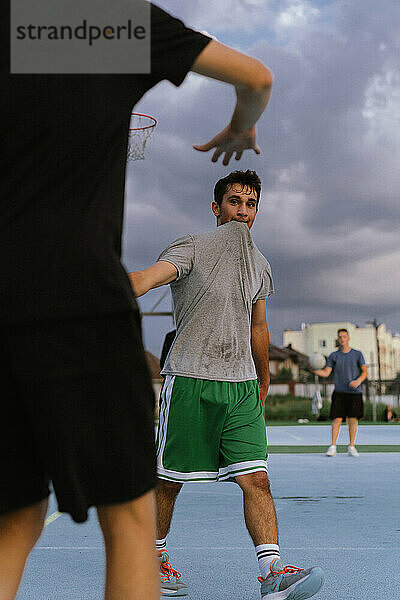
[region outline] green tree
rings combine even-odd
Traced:
[[[274,383],[275,382],[285,382],[292,381],[293,379],[293,374],[291,369],[289,368],[282,367],[278,372],[273,378]]]

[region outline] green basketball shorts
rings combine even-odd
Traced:
[[[234,382],[212,381],[187,377],[167,375],[161,391],[160,404],[160,418],[157,438],[158,478],[184,483],[228,480],[237,476],[257,471],[266,471],[267,447],[266,430],[257,381]]]

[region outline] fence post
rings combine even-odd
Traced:
[[[372,403],[372,416],[373,422],[376,422],[377,420],[376,401],[376,390],[374,386],[374,391],[373,391],[371,403]]]

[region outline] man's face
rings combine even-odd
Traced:
[[[229,186],[224,195],[220,207],[215,200],[212,204],[212,209],[217,219],[217,227],[231,221],[237,221],[247,223],[250,230],[255,220],[257,209],[257,196],[255,191],[248,186],[243,186],[240,182]]]
[[[346,347],[349,343],[350,337],[348,333],[343,331],[342,331],[338,333],[338,342],[340,347]]]

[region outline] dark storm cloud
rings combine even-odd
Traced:
[[[400,8],[395,2],[362,0],[350,2],[294,2],[268,3],[268,10],[260,11],[264,3],[248,0],[248,27],[254,22],[260,32],[260,15],[265,15],[265,31],[272,31],[274,36],[259,36],[242,48],[264,61],[275,72],[275,86],[270,104],[259,125],[259,142],[263,152],[261,157],[249,154],[239,163],[231,163],[230,168],[256,168],[263,181],[263,199],[254,232],[255,241],[273,265],[278,292],[272,301],[270,315],[275,343],[280,343],[284,327],[297,327],[301,321],[326,321],[346,319],[362,324],[366,318],[383,315],[389,328],[399,331],[400,262],[400,77],[398,68]],[[211,229],[215,225],[209,209],[214,181],[226,174],[227,169],[210,163],[210,155],[200,155],[191,149],[192,144],[206,141],[226,125],[234,104],[234,95],[228,86],[191,75],[180,91],[165,82],[143,99],[139,107],[157,116],[159,120],[153,143],[148,149],[152,160],[134,164],[128,172],[125,259],[129,268],[142,268],[150,264],[169,241],[188,232]],[[221,27],[218,18],[223,8],[239,18],[243,3],[231,1],[168,4],[188,22],[202,28],[206,27],[203,15],[207,13],[207,29],[227,44],[237,31],[233,17]]]

